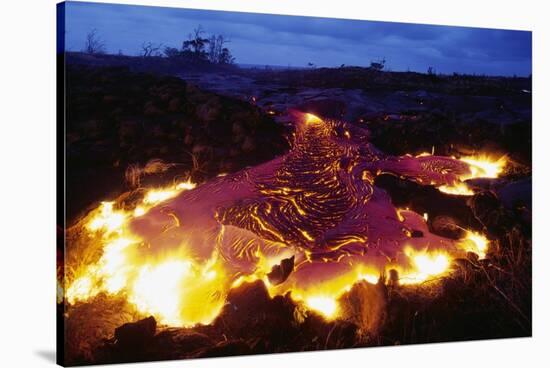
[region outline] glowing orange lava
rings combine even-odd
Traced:
[[[140,259],[135,256],[136,248],[142,247],[141,240],[128,230],[128,222],[133,218],[143,216],[152,206],[173,197],[183,191],[193,189],[196,185],[188,181],[168,187],[148,190],[141,203],[136,206],[133,211],[115,210],[113,202],[103,202],[96,210],[91,213],[85,227],[90,236],[97,236],[103,247],[103,254],[99,261],[84,268],[70,284],[65,293],[65,297],[70,304],[90,299],[102,292],[110,294],[124,293],[129,301],[142,313],[155,315],[161,323],[176,326],[191,326],[197,323],[210,323],[217,315],[223,305],[223,292],[218,299],[210,297],[212,293],[223,291],[226,280],[223,269],[215,257],[204,265],[198,265],[193,262],[192,258],[184,254],[168,254],[158,260]]]
[[[427,225],[428,215],[393,207],[386,193],[373,185],[374,178],[382,169],[370,168],[359,153],[355,139],[362,140],[363,131],[345,125],[343,138],[333,134],[337,123],[325,121],[312,114],[305,114],[295,147],[285,156],[235,174],[221,175],[200,186],[188,181],[161,188],[149,188],[136,204],[124,207],[114,202],[104,202],[84,219],[83,236],[100,246],[101,254],[96,261],[75,269],[64,293],[67,303],[88,302],[101,293],[122,296],[144,315],[154,315],[160,323],[171,326],[191,326],[211,323],[223,308],[228,292],[246,282],[263,280],[271,296],[289,293],[293,299],[328,319],[340,318],[339,300],[356,282],[365,281],[374,284],[388,279],[389,270],[397,271],[400,285],[420,284],[448,275],[454,259],[472,251],[483,259],[488,251],[489,242],[482,234],[470,231],[459,241],[442,238],[430,233]],[[460,189],[447,188],[446,176],[457,160],[449,158],[435,158],[424,165],[416,161],[430,159],[428,154],[416,158],[409,156],[403,161],[378,158],[373,161],[395,171],[403,170],[437,183],[440,189],[470,194],[464,183],[458,183]],[[477,177],[495,177],[502,173],[506,159],[462,158],[469,165],[470,173],[459,178],[465,180]],[[294,262],[290,274],[279,280],[269,279],[270,272],[290,256]],[[423,236],[411,236],[414,230]]]
[[[488,155],[482,155],[465,157],[460,158],[459,160],[468,164],[469,166],[469,173],[465,174],[460,177],[460,181],[456,181],[451,185],[447,184],[438,187],[439,190],[445,193],[456,195],[462,195],[469,196],[475,194],[475,193],[464,181],[471,179],[482,178],[498,178],[501,173],[502,173],[507,162],[506,156],[503,156],[497,159],[492,158]]]

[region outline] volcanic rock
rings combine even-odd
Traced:
[[[247,136],[244,141],[241,147],[243,152],[250,152],[252,151],[256,148],[256,144],[254,138],[250,136]]]
[[[176,344],[178,345],[178,351],[189,352],[195,351],[209,347],[214,344],[209,336],[205,334],[197,332],[190,331],[184,328],[180,333],[176,333],[172,340]]]
[[[297,106],[298,109],[302,111],[309,111],[315,115],[322,116],[327,118],[340,119],[345,112],[346,108],[346,103],[340,100],[334,99],[321,99],[319,100],[309,101]]]
[[[262,337],[282,345],[296,332],[294,323],[296,306],[288,294],[284,296],[278,296],[271,298],[263,281],[259,280],[252,283],[246,283],[235,289],[232,289],[227,298],[227,302],[221,314],[215,321],[215,325],[222,329],[227,336],[235,338],[255,338]]]
[[[412,180],[402,179],[394,175],[382,174],[375,179],[375,184],[387,191],[391,198],[393,204],[402,208],[410,208],[418,213],[428,213],[428,225],[431,232],[437,235],[453,239],[459,239],[463,234],[462,228],[472,228],[476,229],[481,226],[473,214],[471,208],[468,206],[466,197],[449,195],[441,192],[434,187],[426,186],[413,182]],[[413,231],[410,236],[422,236]]]
[[[183,111],[184,105],[181,99],[177,97],[171,99],[168,105],[168,111],[173,112],[178,112]]]
[[[430,226],[430,230],[434,233],[448,238],[455,239],[459,239],[463,236],[464,232],[462,228],[453,217],[443,215],[435,216],[435,217],[429,221]]]
[[[150,315],[150,317],[137,321],[138,322],[127,323],[115,329],[115,333],[114,333],[117,345],[122,348],[136,348],[144,345],[154,337],[157,323],[154,317]]]
[[[513,221],[512,217],[510,212],[502,206],[501,202],[493,192],[489,191],[484,191],[473,196],[468,202],[475,216],[487,229],[491,234],[497,234],[508,231]]]
[[[197,106],[196,110],[196,114],[199,119],[207,123],[213,121],[217,119],[220,113],[220,101],[216,98],[211,98],[207,103]]]
[[[227,341],[219,343],[212,347],[206,348],[201,351],[194,356],[196,358],[225,356],[244,355],[251,353],[251,348],[245,341],[241,340],[234,340],[232,341]]]
[[[388,273],[388,285],[391,286],[396,286],[398,285],[399,277],[399,273],[394,269],[390,269]]]
[[[184,140],[184,144],[189,146],[190,145],[193,143],[193,137],[189,132],[187,135],[186,133]]]
[[[294,269],[294,263],[295,257],[293,256],[282,260],[279,265],[273,266],[271,272],[267,274],[269,280],[273,285],[277,285],[283,283]]]
[[[101,121],[95,119],[91,119],[81,123],[80,126],[81,129],[83,134],[88,137],[96,138],[96,137],[100,136],[101,132],[101,128],[102,126]]]
[[[162,111],[157,107],[155,105],[153,101],[149,101],[145,104],[143,112],[145,115],[152,116],[161,115],[162,113]]]
[[[121,146],[125,146],[136,140],[136,139],[140,133],[140,126],[138,122],[133,120],[125,120],[120,123],[120,125],[118,133]]]
[[[246,130],[245,129],[240,121],[237,121],[232,124],[232,130],[233,134],[239,136],[244,134]]]
[[[507,208],[524,207],[530,209],[532,205],[532,180],[530,177],[525,179],[519,180],[508,184],[498,190],[497,193],[499,198]]]

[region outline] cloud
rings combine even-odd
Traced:
[[[292,16],[229,12],[108,4],[68,2],[66,13],[66,42],[69,49],[78,50],[82,48],[86,33],[93,29],[97,29],[105,41],[110,52],[122,51],[128,54],[136,54],[144,40],[177,47],[199,23],[210,33],[223,34],[231,40],[230,47],[239,63],[304,66],[309,61],[321,66],[358,65],[369,65],[370,61],[384,57],[394,70],[409,70],[425,71],[430,65],[438,71],[448,73],[456,72],[527,75],[531,73],[531,32],[458,27]]]

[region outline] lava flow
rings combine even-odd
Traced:
[[[297,120],[293,146],[287,154],[255,167],[219,177],[196,187],[190,182],[178,183],[167,188],[149,190],[132,208],[123,207],[119,203],[105,202],[83,221],[81,236],[100,250],[100,255],[90,262],[72,266],[65,297],[69,304],[89,301],[101,293],[122,295],[142,313],[154,315],[161,323],[172,326],[188,326],[211,323],[220,312],[230,289],[254,280],[263,280],[272,296],[289,292],[294,301],[331,319],[340,317],[338,299],[358,281],[419,284],[450,273],[452,260],[471,251],[484,258],[488,250],[489,241],[480,233],[466,231],[463,239],[453,240],[430,233],[425,216],[393,206],[387,193],[374,185],[374,178],[381,173],[391,173],[447,192],[474,193],[463,181],[478,177],[498,177],[505,163],[503,159],[494,162],[487,158],[453,158],[429,155],[393,157],[385,155],[368,143],[368,131],[343,122],[323,120],[311,114],[301,114]],[[394,269],[397,281],[388,276]]]

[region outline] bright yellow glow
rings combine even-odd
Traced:
[[[144,203],[147,204],[156,204],[160,202],[162,202],[175,196],[178,194],[178,191],[174,189],[155,189],[157,190],[152,190],[148,191],[144,198]]]
[[[135,217],[139,217],[145,214],[146,212],[145,208],[141,206],[137,206],[134,210],[133,216]]]
[[[469,165],[470,172],[460,177],[460,180],[451,185],[442,185],[437,188],[442,192],[454,195],[460,195],[469,196],[475,194],[464,181],[466,180],[478,178],[497,178],[502,172],[507,162],[505,155],[495,160],[486,155],[478,155],[480,156],[463,157],[459,159]]]
[[[477,232],[467,231],[466,236],[460,243],[462,247],[465,251],[476,253],[481,259],[485,258],[488,247],[489,242],[487,238],[483,235]]]
[[[191,190],[195,188],[196,186],[197,185],[189,180],[188,181],[182,182],[176,185],[176,189],[179,190]],[[223,174],[221,174],[218,176],[223,176]]]
[[[284,294],[290,290],[292,299],[298,302],[302,302],[307,309],[317,311],[326,319],[331,320],[339,317],[339,312],[338,299],[345,293],[351,290],[354,284],[358,282],[365,281],[372,284],[378,283],[381,270],[361,265],[352,268],[332,278],[319,281],[318,285],[312,286],[307,289],[301,289],[296,287],[276,289],[275,293],[272,287],[269,294]]]
[[[310,113],[306,113],[305,120],[305,122],[309,124],[312,123],[321,123],[322,121],[322,119],[321,119],[315,115]]]
[[[300,231],[304,237],[305,238],[309,241],[313,241],[314,239],[308,232],[304,230],[300,230]]]
[[[225,283],[226,277],[225,273],[214,257],[204,265],[200,266],[181,256],[172,256],[156,264],[147,264],[140,267],[136,279],[129,292],[129,301],[135,305],[141,313],[154,315],[161,323],[173,326],[191,327],[197,324],[209,324],[219,313],[223,305],[225,296],[224,291],[227,287]]]
[[[464,157],[460,158],[460,160],[469,164],[471,173],[460,179],[465,180],[475,178],[497,178],[502,172],[507,162],[506,156],[503,156],[496,160],[486,155],[476,156]]]
[[[414,261],[420,273],[428,276],[441,274],[447,269],[449,265],[449,261],[448,257],[442,254],[434,256],[422,255],[418,255],[414,257]]]
[[[114,210],[114,202],[102,202],[100,206],[92,212],[85,224],[85,229],[92,234],[101,231],[100,236],[96,239],[101,247],[102,253],[98,261],[75,271],[76,274],[65,291],[65,297],[70,304],[91,299],[100,293],[115,294],[123,292],[139,311],[145,314],[154,314],[160,322],[176,326],[191,326],[198,323],[210,323],[222,309],[226,278],[225,272],[217,262],[215,256],[203,266],[196,265],[184,255],[176,254],[167,256],[152,263],[148,260],[135,258],[135,251],[140,242],[126,227],[129,220],[143,215],[156,204],[171,198],[183,191],[195,188],[196,184],[186,181],[164,188],[157,188],[146,191],[142,201],[132,210]]]
[[[126,268],[127,260],[124,250],[134,242],[132,240],[125,238],[118,238],[104,246],[104,253],[100,261],[100,269],[105,281],[105,287],[108,292],[114,294],[121,290],[126,284]]]
[[[396,209],[396,213],[397,217],[400,222],[403,222],[405,219],[401,212],[405,210],[402,209]]]
[[[102,254],[98,261],[78,271],[64,294],[70,304],[80,301],[85,301],[101,293],[124,295],[141,313],[154,315],[160,323],[184,327],[211,323],[222,310],[227,292],[245,282],[260,280],[264,282],[271,296],[290,291],[293,299],[302,303],[307,308],[318,312],[328,320],[338,318],[340,314],[338,301],[341,296],[352,288],[354,284],[363,280],[372,284],[379,283],[380,273],[384,271],[351,264],[349,269],[331,278],[319,282],[306,291],[296,286],[270,285],[266,274],[283,258],[289,258],[289,253],[276,259],[261,255],[260,248],[256,252],[256,269],[253,274],[230,277],[215,254],[205,265],[184,254],[164,254],[157,259],[148,259],[135,256],[141,241],[127,227],[129,220],[144,215],[156,205],[178,195],[181,191],[194,189],[196,184],[186,181],[163,188],[157,188],[146,191],[142,201],[136,204],[136,208],[125,210],[115,210],[114,202],[103,202],[100,207],[91,213],[85,227],[101,246]],[[403,284],[420,283],[448,273],[452,257],[443,251],[414,250],[408,246],[405,250],[405,265],[396,265],[401,277],[399,282]],[[459,247],[465,250],[472,251],[483,257],[488,247],[488,241],[483,235],[468,231],[466,237],[459,242]],[[280,188],[281,193],[287,195],[299,214],[304,212],[293,198],[291,188]],[[411,215],[404,210],[397,210],[397,216],[402,222]],[[323,122],[318,117],[307,113],[307,121],[312,123]],[[315,241],[313,234],[301,229],[302,236],[309,241]],[[268,232],[268,227],[258,220],[258,225]],[[483,169],[488,176],[492,169]],[[424,220],[428,220],[428,215],[424,214]]]
[[[152,205],[165,201],[174,197],[182,191],[194,189],[197,185],[189,181],[179,183],[172,187],[157,189],[152,189],[147,192],[142,203]]]
[[[162,323],[173,325],[180,325],[180,291],[185,275],[190,272],[191,264],[185,261],[173,260],[154,266],[146,265],[142,267],[134,284],[132,290],[130,300],[140,311],[154,315],[160,318]]]
[[[90,231],[95,231],[104,230],[109,233],[119,230],[125,222],[126,218],[125,214],[120,211],[113,211],[113,202],[102,202],[97,212],[97,215],[94,216],[86,226]]]
[[[83,274],[74,281],[72,283],[67,290],[66,296],[69,303],[86,300],[93,297],[102,291],[115,294],[122,290],[126,286],[129,269],[126,249],[135,242],[128,238],[120,237],[116,237],[104,244],[103,254],[97,263],[88,267]]]
[[[169,188],[148,190],[141,203],[136,206],[133,211],[114,210],[114,202],[102,202],[98,208],[91,213],[90,218],[85,224],[85,228],[92,233],[102,231],[100,241],[102,246],[103,254],[97,262],[79,271],[66,291],[66,297],[69,303],[86,300],[95,296],[100,292],[115,294],[127,287],[129,275],[136,266],[130,262],[126,253],[128,248],[139,241],[128,236],[125,227],[127,222],[132,218],[143,216],[152,206],[170,198],[185,190],[193,189],[196,184],[186,181]]]
[[[438,189],[442,192],[454,195],[461,195],[468,196],[476,194],[464,183],[462,182],[458,182],[452,185],[443,185],[438,187]]]
[[[306,306],[310,309],[314,310],[322,314],[325,318],[331,319],[335,317],[338,310],[338,306],[336,300],[330,297],[326,296],[309,296],[305,301]]]
[[[449,255],[441,252],[434,253],[430,253],[426,251],[416,251],[409,247],[405,249],[405,253],[413,263],[413,269],[404,272],[399,281],[402,284],[415,284],[424,282],[438,276],[444,275],[449,269],[451,259]]]
[[[251,283],[259,279],[259,277],[257,273],[254,273],[254,274],[242,276],[240,276],[231,284],[231,288],[237,288],[243,284],[246,283]]]
[[[372,284],[377,284],[379,280],[379,276],[374,274],[363,274],[361,275],[360,275],[359,279],[364,280]]]
[[[97,291],[94,295],[93,288],[92,278],[86,275],[76,279],[67,290],[66,297],[69,303],[73,304],[79,300],[84,300],[88,298],[97,294]]]

